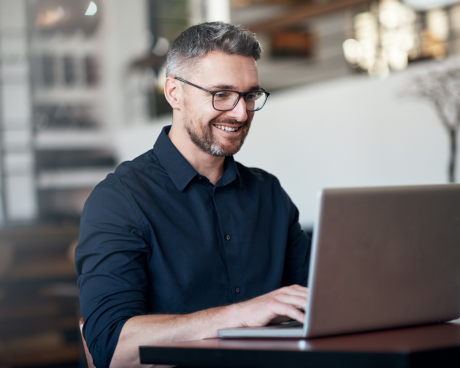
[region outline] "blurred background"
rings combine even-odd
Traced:
[[[78,291],[73,263],[73,252],[78,236],[79,217],[86,199],[93,187],[122,161],[131,159],[151,148],[163,126],[171,123],[171,110],[162,93],[166,55],[172,42],[187,26],[205,21],[221,20],[243,25],[256,33],[264,49],[263,58],[258,62],[260,84],[272,94],[263,110],[256,114],[248,139],[236,159],[248,166],[260,167],[276,175],[300,211],[300,222],[306,230],[312,229],[318,189],[330,187],[449,183],[456,181],[457,133],[460,122],[460,5],[452,0],[210,0],[0,0],[0,367],[84,367],[78,325]]]

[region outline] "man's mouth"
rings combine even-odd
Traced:
[[[222,125],[214,124],[214,127],[219,128],[217,129],[223,130],[229,132],[235,132],[239,130],[241,128],[239,127],[231,127]]]

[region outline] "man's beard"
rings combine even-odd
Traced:
[[[242,130],[240,136],[233,139],[228,139],[232,142],[239,142],[233,147],[225,148],[213,134],[212,127],[215,124],[235,124],[235,121],[227,119],[218,122],[214,119],[211,120],[207,126],[201,127],[199,131],[190,124],[185,125],[186,130],[190,138],[195,145],[203,151],[214,156],[222,157],[227,156],[232,156],[238,152],[243,144],[249,130],[249,123],[247,121],[238,129],[244,129],[248,125],[248,131],[245,132]]]

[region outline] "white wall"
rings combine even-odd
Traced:
[[[27,47],[26,2],[22,0],[0,0],[0,121],[2,125],[2,138],[0,145],[2,152],[1,159],[3,167],[2,171],[5,197],[4,209],[0,208],[0,226],[3,222],[3,214],[9,222],[33,221],[38,211],[35,190],[33,148],[31,143],[32,127],[29,70]]]
[[[327,82],[279,92],[272,94],[263,110],[257,113],[245,144],[235,158],[247,166],[260,167],[276,175],[300,210],[302,226],[311,226],[313,222],[317,191],[324,187],[392,185],[443,183],[447,182],[448,138],[433,110],[426,102],[401,96],[413,75],[425,72],[433,63],[424,63],[412,67],[407,71],[393,74],[385,81],[370,80],[367,76],[352,76]],[[152,147],[162,126],[170,123],[171,117],[155,123],[120,132],[118,143],[120,160],[130,159]]]
[[[107,125],[115,130],[126,125],[134,125],[147,119],[148,113],[147,99],[141,88],[142,71],[129,70],[129,64],[133,61],[148,55],[150,46],[147,2],[143,0],[104,0],[102,23],[99,30],[102,44],[100,56],[102,60],[104,94],[105,98],[104,115]]]

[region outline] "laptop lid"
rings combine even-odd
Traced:
[[[320,193],[316,225],[313,242],[309,280],[309,296],[304,327],[304,336],[311,337],[348,333],[438,322],[455,319],[460,316],[460,185],[451,185],[326,189]]]

